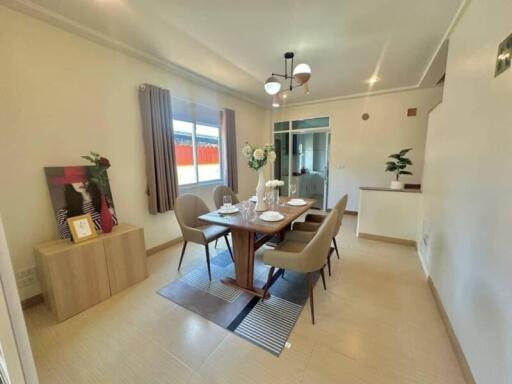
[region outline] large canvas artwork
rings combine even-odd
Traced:
[[[67,166],[63,167],[45,167],[45,172],[48,184],[51,199],[55,215],[60,238],[65,239],[71,238],[70,232],[67,222],[67,218],[90,213],[97,230],[101,230],[100,218],[101,204],[101,194],[96,184],[90,181],[91,175],[91,166]],[[117,224],[117,218],[115,212],[111,191],[109,186],[105,197],[110,211],[112,213],[114,224]]]

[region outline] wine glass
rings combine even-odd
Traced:
[[[223,196],[223,205],[226,210],[230,210],[232,205],[232,197],[230,195],[227,195]]]

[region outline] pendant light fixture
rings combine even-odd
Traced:
[[[276,108],[281,106],[280,105],[279,94],[274,94],[272,100],[272,107]]]
[[[285,64],[285,73],[283,74],[272,73],[272,76],[267,79],[264,86],[266,93],[273,96],[272,107],[280,107],[280,102],[279,97],[280,93],[291,91],[296,88],[303,86],[305,94],[309,94],[309,86],[308,82],[311,76],[311,69],[309,65],[304,63],[298,64],[295,68],[293,64],[294,58],[294,52],[287,52],[284,54]],[[282,77],[285,81],[289,80],[289,84],[286,89],[282,89],[282,84],[279,82],[278,77]]]
[[[266,81],[264,87],[266,92],[270,95],[275,95],[279,92],[281,88],[281,84],[275,76],[270,76]]]

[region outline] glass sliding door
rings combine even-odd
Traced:
[[[289,184],[289,174],[290,176],[289,167],[289,140],[290,134],[287,132],[274,133],[274,147],[276,154],[276,161],[274,162],[273,177],[280,180],[284,181],[284,186],[280,188],[280,196],[288,196]]]
[[[273,171],[273,177],[284,181],[285,185],[281,188],[280,195],[288,196],[290,191],[296,190],[295,195],[304,198],[311,198],[316,200],[315,208],[326,209],[328,185],[328,167],[330,138],[328,117],[315,118],[274,123],[274,145],[277,156]]]
[[[302,133],[296,133],[294,132],[292,136],[292,144],[293,148],[292,157],[292,170],[290,183],[294,185],[299,197],[315,199],[316,201],[315,208],[324,209],[326,200],[328,163],[328,132]]]

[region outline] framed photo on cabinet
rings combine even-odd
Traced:
[[[97,235],[96,229],[90,213],[82,215],[68,218],[67,221],[71,234],[72,240],[77,243],[96,237]]]

